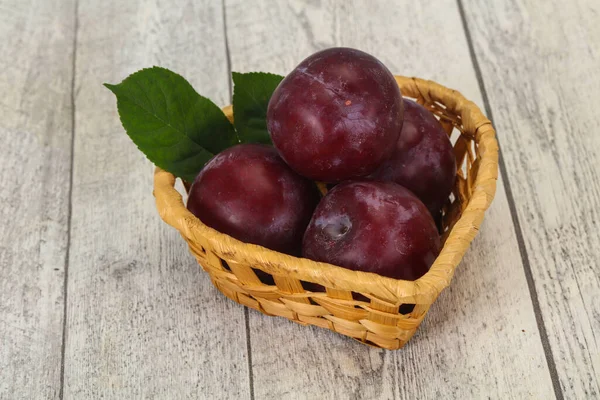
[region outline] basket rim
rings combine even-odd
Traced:
[[[403,96],[417,99],[429,103],[439,103],[460,116],[465,132],[472,135],[478,146],[480,159],[471,195],[458,220],[450,231],[443,248],[428,272],[416,281],[398,280],[367,272],[355,271],[338,266],[283,254],[254,244],[245,243],[215,230],[204,224],[185,207],[181,194],[174,188],[176,176],[157,167],[154,174],[154,194],[158,211],[164,221],[178,230],[187,241],[198,242],[198,238],[210,245],[215,253],[225,259],[243,259],[245,263],[269,273],[289,276],[300,280],[314,282],[339,290],[364,291],[385,302],[396,305],[405,302],[424,303],[431,304],[445,287],[449,285],[455,270],[478,231],[485,213],[494,198],[498,173],[498,147],[493,126],[477,106],[455,90],[449,89],[433,81],[412,77],[395,76]],[[222,110],[231,120],[234,114],[230,105]]]

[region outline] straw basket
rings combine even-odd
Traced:
[[[286,255],[256,245],[244,243],[206,226],[186,209],[180,193],[174,188],[175,176],[158,168],[154,177],[154,192],[157,208],[163,220],[178,230],[187,242],[191,252],[219,290],[228,297],[239,303],[271,316],[281,316],[301,324],[310,324],[329,329],[367,344],[388,349],[399,349],[410,339],[441,291],[449,285],[455,269],[475,236],[495,193],[498,165],[498,148],[493,127],[477,106],[457,92],[431,81],[397,76],[396,80],[404,96],[413,98],[436,114],[453,141],[458,168],[457,184],[444,209],[443,220],[443,249],[427,274],[415,281],[396,280],[371,273],[353,271],[332,265]],[[302,282],[311,282],[324,286],[326,291],[310,292],[303,289]],[[264,284],[255,272],[256,268],[272,276],[274,284]],[[223,111],[232,120],[232,108],[228,107]]]

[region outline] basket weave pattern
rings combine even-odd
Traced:
[[[444,208],[443,227],[443,249],[427,274],[415,281],[396,280],[370,273],[354,271],[327,264],[285,255],[256,245],[244,243],[206,226],[186,209],[180,193],[174,188],[175,176],[157,167],[154,178],[154,193],[161,218],[179,231],[188,244],[191,252],[219,290],[232,300],[272,316],[281,316],[304,325],[310,324],[329,329],[371,345],[388,349],[400,349],[412,336],[441,291],[449,285],[455,269],[475,236],[495,193],[498,167],[498,148],[493,127],[477,106],[457,92],[431,81],[397,76],[396,80],[404,96],[415,99],[436,114],[453,141],[458,168],[458,175],[454,191]],[[316,283],[326,287],[326,292],[309,292],[304,290],[301,281]],[[263,284],[253,269],[259,269],[273,276],[275,285]],[[407,314],[401,314],[403,304],[415,304],[414,308]],[[229,118],[233,119],[231,106],[223,110]]]

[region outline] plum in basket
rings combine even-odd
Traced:
[[[392,153],[401,131],[403,114],[403,104],[401,94],[394,77],[384,65],[373,56],[358,50],[346,48],[332,48],[315,53],[300,63],[279,85],[273,94],[268,105],[267,126],[273,142],[283,159],[298,173],[317,181],[337,182],[370,174]]]
[[[257,244],[280,252],[297,255],[300,249],[304,231],[319,200],[319,195],[314,183],[291,170],[279,156],[273,147],[255,144],[240,144],[227,149],[211,159],[197,176],[190,190],[187,208],[205,224],[221,232],[229,235],[243,242]]]
[[[432,217],[425,206],[413,193],[401,186],[391,182],[358,181],[339,184],[324,197],[317,207],[304,236],[303,245],[303,257],[329,263],[354,270],[376,273],[383,276],[406,280],[416,280],[427,272],[440,251],[440,238]]]
[[[421,199],[434,217],[438,217],[440,209],[444,204],[453,188],[456,174],[456,161],[452,146],[447,134],[439,122],[431,112],[418,103],[404,99],[404,121],[401,133],[392,156],[381,164],[377,171],[370,176],[377,180],[392,181],[401,185],[410,190]]]

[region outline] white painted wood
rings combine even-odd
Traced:
[[[61,0],[20,2],[1,0],[0,5],[0,258],[0,399],[58,399],[60,390],[64,271],[67,248],[67,235],[72,125],[71,98],[74,2]]]
[[[182,74],[203,94],[223,105],[228,101],[228,79],[221,3],[210,1],[154,2],[146,1],[104,1],[80,0],[76,76],[76,130],[74,160],[72,239],[68,285],[68,301],[64,399],[248,399],[250,395],[244,309],[219,294],[201,270],[178,233],[161,221],[155,209],[152,188],[153,168],[126,135],[119,121],[114,96],[102,86],[102,82],[119,82],[129,74],[141,68],[156,65],[164,66]]]
[[[394,352],[372,349],[328,331],[300,326],[279,318],[266,317],[254,311],[250,312],[251,341],[255,398],[259,399],[280,398],[383,398],[552,398],[554,394],[539,334],[503,185],[499,182],[496,198],[478,237],[456,273],[453,283],[440,297],[418,333],[404,349]],[[395,73],[430,78],[460,91],[481,105],[481,97],[456,3],[451,0],[432,2],[357,1],[347,2],[283,2],[255,1],[251,7],[244,1],[226,0],[227,31],[233,71],[261,70],[285,74],[304,58],[317,50],[336,45],[357,47],[376,55]]]
[[[600,343],[597,338],[600,327],[600,237],[598,233],[600,218],[600,146],[598,105],[600,101],[600,2],[593,0],[555,1],[514,3],[510,1],[467,1],[463,3],[502,146],[507,172],[511,185],[543,317],[564,397],[570,399],[600,398]]]

